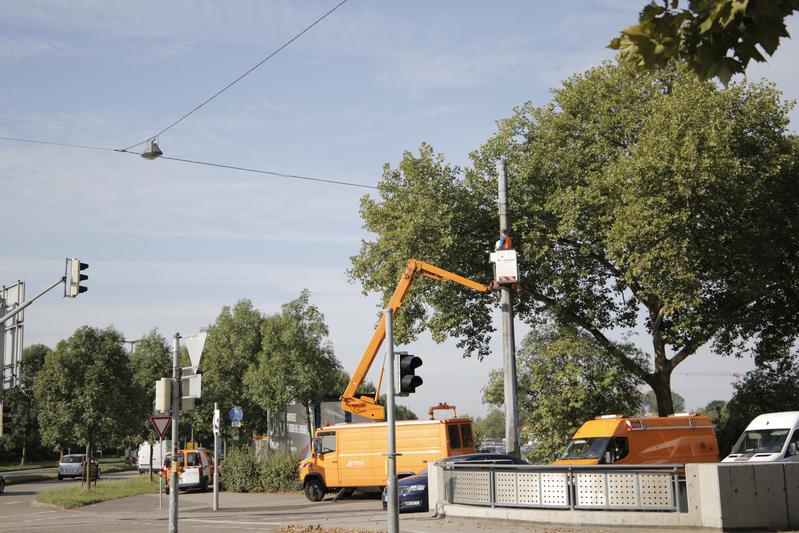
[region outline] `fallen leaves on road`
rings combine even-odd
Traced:
[[[320,526],[304,525],[297,525],[291,524],[280,529],[280,533],[385,533],[385,531],[379,530],[348,529],[340,528],[325,528]]]

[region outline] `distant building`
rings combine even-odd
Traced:
[[[257,453],[268,453],[267,450],[288,450],[298,454],[302,457],[308,457],[310,449],[310,442],[307,423],[308,415],[304,406],[295,401],[286,406],[283,412],[270,414],[268,421],[268,430],[267,435],[251,438],[251,444],[255,449]],[[342,411],[340,400],[334,400],[324,401],[314,406],[312,414],[313,420],[313,429],[332,424],[355,422],[368,422],[370,419]]]

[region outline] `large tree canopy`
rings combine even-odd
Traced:
[[[6,450],[16,449],[20,450],[20,464],[24,465],[29,448],[40,445],[40,434],[38,422],[38,405],[34,396],[34,387],[37,376],[51,350],[47,346],[40,344],[35,344],[23,350],[20,373],[20,380],[18,386],[4,391],[4,402],[10,409],[10,424],[4,430],[4,434],[0,442]]]
[[[397,169],[386,166],[376,199],[365,196],[360,207],[365,229],[377,235],[352,260],[351,277],[362,282],[364,289],[390,296],[408,257],[416,257],[473,279],[486,280],[491,275],[485,251],[496,238],[496,162],[507,159],[512,234],[520,257],[522,280],[515,302],[516,315],[531,324],[547,315],[588,332],[609,358],[656,390],[660,415],[673,412],[669,377],[676,366],[709,341],[719,354],[739,354],[752,349],[761,360],[782,358],[799,330],[799,302],[796,270],[799,258],[798,140],[787,133],[789,104],[780,102],[780,93],[770,84],[734,84],[725,89],[698,79],[685,65],[639,74],[629,67],[606,64],[566,80],[543,108],[527,104],[499,124],[499,132],[472,155],[473,167],[462,172],[424,145],[417,156],[407,151]],[[417,284],[396,322],[397,339],[404,343],[425,327],[435,338],[456,337],[467,354],[487,354],[494,300],[453,284],[427,281]],[[651,370],[628,356],[610,340],[609,332],[645,331],[649,334]]]
[[[604,356],[604,349],[590,335],[568,327],[539,326],[525,338],[517,358],[518,396],[521,431],[536,443],[529,456],[536,461],[551,461],[564,449],[571,437],[584,421],[606,414],[633,414],[638,410],[642,397],[638,389],[641,383],[637,377],[621,371],[612,360]],[[502,405],[504,400],[502,371],[493,371],[484,393],[484,401],[495,406]],[[617,348],[643,367],[646,362],[636,347],[626,343],[617,343]]]
[[[154,383],[158,380],[165,377],[172,377],[172,359],[169,346],[166,339],[159,333],[157,329],[153,329],[142,337],[137,343],[134,351],[129,360],[133,376],[134,383],[139,390],[139,409],[141,424],[136,440],[154,437],[152,426],[149,418],[153,412],[153,404],[155,397]]]
[[[197,431],[209,431],[211,427],[214,403],[217,402],[222,413],[227,413],[230,408],[238,406],[244,410],[243,431],[252,431],[258,433],[265,433],[267,429],[266,411],[245,392],[244,377],[249,367],[255,363],[262,348],[261,326],[263,319],[261,312],[254,307],[251,301],[244,299],[239,301],[232,307],[224,306],[215,322],[207,327],[208,336],[199,368],[203,374],[203,403],[189,418]],[[230,434],[229,424],[223,422],[221,432],[226,435]]]
[[[620,59],[638,69],[649,69],[662,67],[675,58],[681,58],[697,73],[705,79],[717,76],[726,85],[733,74],[744,72],[750,60],[766,62],[763,52],[771,57],[778,47],[780,38],[789,37],[784,20],[799,8],[799,0],[687,0],[687,8],[680,8],[679,0],[650,1],[640,13],[639,23],[622,30],[619,37],[612,40],[608,47],[620,50]]]
[[[295,399],[305,406],[308,415],[308,429],[310,438],[313,432],[311,411],[313,405],[341,392],[340,366],[328,337],[329,332],[322,313],[310,301],[310,292],[305,288],[298,298],[283,305],[280,313],[268,316],[263,321],[261,328],[262,350],[245,375],[244,382],[246,393],[264,410],[278,411]]]
[[[137,393],[127,355],[123,347],[124,335],[112,328],[101,329],[82,326],[69,339],[60,341],[53,352],[47,355],[42,369],[37,375],[34,386],[35,398],[39,406],[38,420],[41,428],[41,436],[44,444],[57,449],[76,442],[87,445],[90,450],[95,444],[117,445],[121,440],[139,428],[135,400]]]

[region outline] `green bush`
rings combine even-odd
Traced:
[[[247,446],[230,449],[220,469],[221,482],[225,490],[237,492],[258,492],[262,491],[259,473],[259,465],[257,460],[251,450]]]
[[[286,451],[270,453],[266,458],[260,461],[249,447],[244,446],[229,451],[227,457],[220,470],[221,480],[224,489],[236,492],[273,492],[295,488],[298,480],[298,467],[299,459],[296,454]]]
[[[268,455],[266,459],[259,464],[259,471],[262,488],[265,492],[274,492],[284,490],[295,489],[299,480],[298,470],[299,458],[297,454],[287,451],[279,451]]]

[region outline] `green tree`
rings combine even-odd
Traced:
[[[726,406],[726,417],[722,422],[719,433],[719,448],[722,456],[726,456],[750,421],[758,415],[771,412],[799,411],[799,354],[795,353],[789,358],[761,365],[757,368],[747,373],[740,383],[736,384],[733,396]]]
[[[503,409],[493,408],[484,416],[476,418],[473,422],[473,427],[478,443],[484,439],[497,439],[505,437],[505,418]]]
[[[642,395],[640,412],[645,415],[650,415],[658,412],[657,403],[657,399],[654,391],[651,389]],[[676,392],[672,391],[671,395],[673,407],[675,412],[685,412],[685,401],[683,397]]]
[[[10,425],[4,429],[4,435],[2,439],[2,445],[7,450],[18,450],[20,455],[20,465],[24,465],[30,448],[37,446],[40,441],[38,419],[38,405],[34,396],[34,387],[38,373],[44,365],[45,359],[51,351],[47,346],[40,344],[35,344],[23,350],[20,366],[19,383],[17,387],[4,391],[4,403],[10,407]]]
[[[533,326],[548,315],[590,334],[616,366],[646,382],[657,394],[659,415],[673,414],[670,385],[672,370],[708,342],[718,354],[741,355],[751,350],[761,359],[784,357],[799,331],[799,278],[795,275],[799,253],[799,189],[795,185],[799,147],[796,137],[787,133],[789,104],[780,102],[780,93],[770,84],[732,84],[728,89],[700,80],[683,65],[640,74],[628,67],[605,64],[566,80],[543,108],[527,104],[499,124],[499,131],[471,157],[473,168],[462,170],[448,164],[424,144],[417,155],[406,151],[397,169],[386,166],[379,187],[379,198],[364,197],[360,207],[365,229],[377,237],[363,242],[359,255],[352,258],[351,277],[386,298],[391,294],[408,257],[416,257],[473,279],[487,280],[491,274],[484,249],[496,240],[496,163],[507,159],[513,238],[520,255],[521,283],[514,302],[516,316]],[[398,342],[406,343],[425,328],[437,339],[454,336],[467,355],[488,353],[495,299],[452,284],[419,280],[394,324]],[[649,335],[651,366],[643,366],[613,343],[608,336],[643,330]]]
[[[268,316],[263,321],[261,328],[262,350],[246,374],[244,381],[248,396],[264,410],[280,411],[292,400],[298,400],[306,409],[308,416],[308,431],[311,438],[313,434],[312,419],[312,406],[333,395],[340,394],[341,368],[328,337],[329,332],[324,320],[324,316],[310,301],[310,292],[305,288],[298,298],[283,305],[280,313]]]
[[[267,429],[267,416],[265,411],[245,393],[244,378],[250,366],[255,364],[262,349],[262,339],[261,328],[263,317],[250,300],[242,299],[232,307],[225,305],[214,323],[208,326],[207,331],[208,335],[199,367],[203,375],[203,401],[201,406],[186,418],[198,435],[210,435],[214,403],[217,402],[223,416],[222,435],[231,436],[229,425],[224,415],[234,406],[240,406],[245,414],[242,423],[242,431],[246,434],[250,432],[265,433]]]
[[[780,38],[789,36],[784,20],[799,8],[799,0],[688,0],[686,8],[680,8],[679,0],[650,1],[641,12],[638,23],[623,30],[609,43],[610,48],[620,50],[620,60],[642,70],[659,68],[676,58],[683,60],[705,80],[716,76],[726,85],[733,74],[744,72],[750,60],[766,62],[763,52],[771,57],[778,47]]]
[[[718,426],[727,418],[727,402],[720,400],[713,400],[699,410],[699,414],[709,417],[713,423]]]
[[[155,395],[154,386],[155,382],[164,377],[172,377],[172,360],[169,346],[166,339],[159,333],[157,329],[153,329],[142,337],[136,344],[134,352],[130,357],[130,363],[133,374],[133,381],[138,390],[139,416],[141,423],[136,440],[153,438],[152,427],[149,418],[153,411],[153,404]]]
[[[68,339],[60,341],[53,352],[46,357],[45,362],[35,381],[34,390],[35,398],[39,405],[38,419],[43,443],[55,449],[61,449],[71,443],[77,442],[86,446],[87,455],[91,453],[95,445],[109,445],[117,447],[124,438],[137,430],[139,421],[135,409],[131,409],[130,400],[137,392],[127,354],[123,346],[124,336],[112,327],[102,329],[82,326]]]
[[[583,422],[600,415],[634,413],[639,408],[641,396],[638,389],[641,382],[636,376],[621,371],[614,361],[604,356],[604,347],[588,334],[569,327],[559,326],[540,326],[525,337],[517,357],[518,403],[520,412],[525,415],[520,422],[521,432],[530,436],[536,445],[530,458],[539,461],[550,461],[560,453]],[[504,400],[502,371],[495,370],[490,375],[489,383],[484,390],[484,402],[494,406],[502,405]],[[615,344],[630,359],[645,365],[642,354],[630,344]]]

